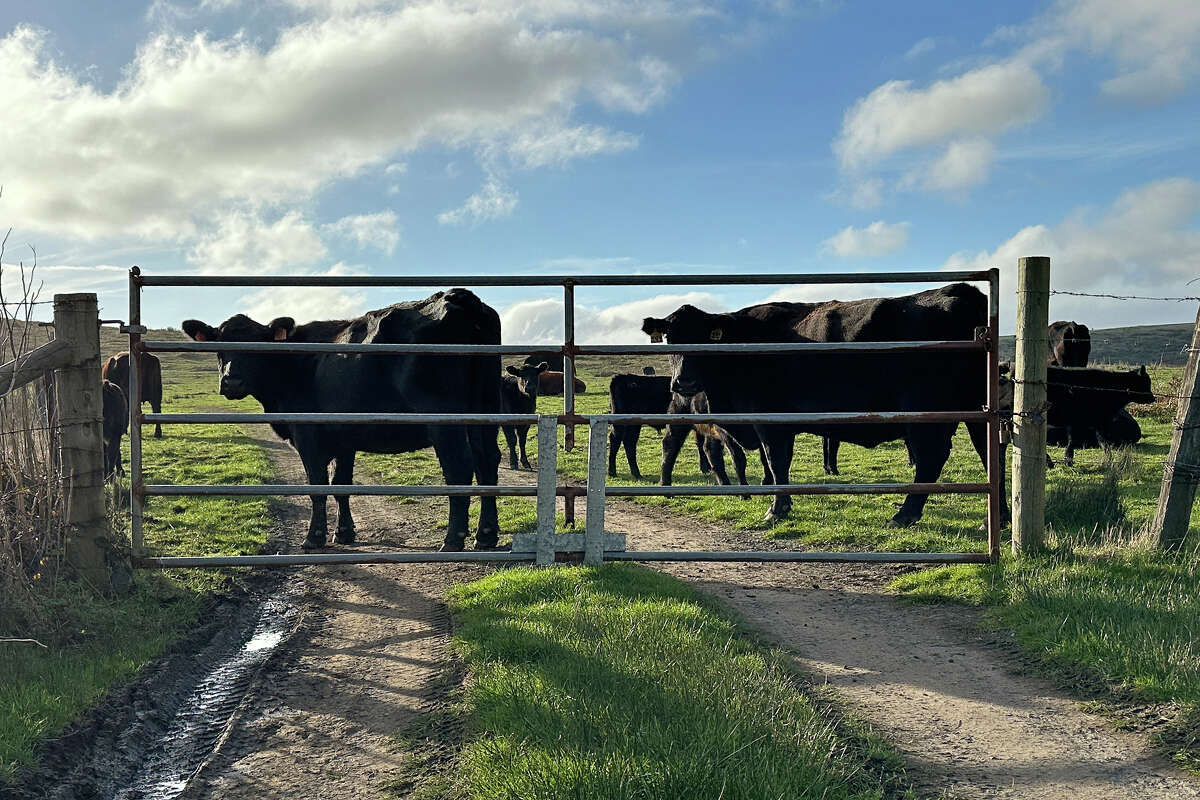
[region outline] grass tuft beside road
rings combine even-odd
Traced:
[[[905,796],[896,775],[899,759],[876,741],[840,730],[800,692],[782,657],[764,651],[740,637],[735,626],[688,585],[659,573],[627,564],[600,568],[510,569],[454,590],[450,603],[459,623],[454,642],[472,675],[461,704],[469,739],[456,770],[462,794],[474,798],[646,798],[872,798]]]

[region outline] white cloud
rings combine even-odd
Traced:
[[[689,292],[677,294],[663,294],[642,300],[601,308],[577,305],[575,311],[576,342],[583,344],[641,344],[647,341],[641,330],[642,320],[648,316],[665,316],[684,304],[691,304],[713,312],[723,311],[726,307],[718,297],[708,292]],[[563,305],[561,299],[545,298],[520,302],[501,311],[503,337],[505,342],[539,344],[561,343],[563,339]]]
[[[680,74],[668,59],[690,51],[672,43],[690,37],[697,12],[663,2],[642,10],[635,4],[573,0],[517,6],[430,1],[413,4],[380,4],[374,12],[355,2],[308,3],[315,16],[265,38],[158,35],[141,43],[117,88],[107,91],[55,61],[45,33],[23,25],[0,39],[0,104],[17,110],[0,129],[6,196],[21,199],[4,210],[15,227],[87,239],[117,235],[190,245],[218,210],[234,205],[276,215],[303,206],[331,182],[351,178],[428,145],[501,153],[519,166],[537,166],[635,147],[637,139],[629,134],[571,121],[575,108],[588,102],[609,111],[640,113],[659,102]]]
[[[890,224],[880,220],[860,229],[848,226],[832,237],[824,241],[823,249],[842,258],[872,258],[887,255],[898,251],[904,247],[908,238],[909,222]]]
[[[361,249],[372,247],[389,254],[393,253],[400,240],[400,232],[395,212],[389,210],[373,214],[355,215],[344,217],[334,222],[321,227],[322,232],[354,242]]]
[[[479,191],[468,198],[463,205],[458,208],[440,213],[437,218],[440,224],[458,225],[466,223],[475,224],[508,216],[512,214],[518,203],[517,193],[503,186],[496,179],[489,179]]]
[[[219,215],[213,228],[201,236],[188,252],[186,259],[204,273],[249,274],[277,272],[312,265],[326,257],[328,251],[312,224],[298,212],[291,211],[272,222],[265,222],[258,215],[251,213],[229,212]]]
[[[844,169],[853,170],[868,167],[903,149],[931,146],[966,137],[988,136],[1032,120],[1044,110],[1048,102],[1049,92],[1035,71],[1021,62],[1009,62],[980,68],[951,79],[939,81],[924,89],[914,88],[911,81],[890,81],[877,88],[847,111],[834,149]]]
[[[367,307],[367,298],[365,290],[330,287],[268,287],[241,298],[238,304],[245,314],[263,323],[281,316],[290,316],[299,324],[315,320],[347,319],[359,316],[365,312]],[[316,274],[335,276],[364,274],[359,270],[339,263],[324,271]]]
[[[1200,74],[1200,4],[1192,0],[1140,0],[1132,3],[1121,0],[1060,0],[1052,16],[1051,26],[1060,28],[1074,42],[1097,55],[1112,56],[1118,68],[1118,74],[1102,83],[1102,91],[1113,96],[1138,101],[1159,101],[1183,92]]]
[[[1091,208],[1078,209],[1056,225],[1041,224],[1023,228],[991,252],[956,253],[947,260],[946,267],[976,269],[1000,267],[1002,279],[1001,303],[1011,302],[1015,288],[1016,263],[1021,256],[1042,255],[1051,257],[1051,288],[1102,294],[1157,296],[1189,296],[1198,293],[1188,282],[1200,276],[1200,231],[1192,227],[1200,213],[1200,185],[1192,179],[1178,178],[1157,181],[1125,191],[1099,215]],[[1158,322],[1172,322],[1191,316],[1193,308],[1159,302],[1114,301],[1056,295],[1051,298],[1051,319],[1071,318],[1102,327]],[[1011,310],[1004,312],[1011,321]]]
[[[914,44],[904,55],[904,60],[914,60],[925,54],[934,51],[936,44],[936,40],[932,37],[925,37]]]
[[[902,186],[919,186],[924,189],[938,191],[951,191],[964,189],[985,182],[994,156],[994,145],[986,138],[952,141],[942,154],[933,162],[909,173],[901,182]]]

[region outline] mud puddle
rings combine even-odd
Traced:
[[[0,788],[0,797],[43,798],[50,800],[171,800],[179,795],[220,742],[233,715],[265,664],[296,632],[301,620],[299,598],[304,582],[277,573],[266,577],[242,597],[218,603],[207,616],[212,620],[190,636],[132,685],[118,691],[64,738],[49,748],[37,773],[8,795]]]

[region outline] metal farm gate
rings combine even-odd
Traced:
[[[148,276],[134,266],[129,275],[130,427],[131,527],[136,566],[145,568],[423,562],[513,562],[554,563],[557,553],[581,553],[585,564],[607,561],[845,561],[969,563],[996,561],[999,553],[1003,484],[999,397],[998,270],[828,274],[392,277]],[[352,413],[232,413],[142,414],[139,372],[143,353],[186,352],[257,352],[395,354],[480,354],[523,355],[556,350],[545,345],[366,344],[267,342],[184,342],[143,340],[142,292],[145,287],[437,287],[449,285],[468,287],[562,286],[564,309],[564,391],[563,413],[556,415]],[[804,350],[828,353],[963,351],[985,352],[986,408],[951,411],[845,413],[577,415],[574,388],[575,359],[580,356],[688,353],[778,353]],[[538,451],[537,486],[513,485],[183,485],[145,484],[142,467],[142,424],[219,423],[263,424],[272,422],[386,424],[536,424]],[[585,286],[802,285],[862,283],[947,283],[956,280],[988,284],[988,326],[977,330],[974,340],[828,343],[591,345],[575,343],[575,287]],[[608,432],[609,424],[925,423],[985,421],[987,425],[987,483],[825,483],[776,485],[606,486]],[[535,497],[537,505],[537,535],[515,537],[512,551],[446,552],[358,552],[242,556],[144,557],[142,507],[147,496],[317,495],[470,496]],[[987,550],[979,553],[903,553],[784,551],[626,551],[622,537],[604,533],[606,496],[765,495],[781,493],[798,495],[857,494],[966,493],[987,494]],[[559,485],[557,473],[557,427],[565,426],[565,448],[572,449],[577,425],[589,426],[587,486]],[[585,533],[556,534],[555,507],[558,496],[565,497],[568,521],[572,521],[574,498],[586,496]]]

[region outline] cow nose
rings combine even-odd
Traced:
[[[245,384],[241,379],[227,376],[222,376],[220,384],[220,393],[224,396],[230,399],[240,399],[246,396],[247,393]]]
[[[671,388],[672,392],[687,397],[697,394],[701,390],[695,382],[681,378],[674,378],[671,384]]]

